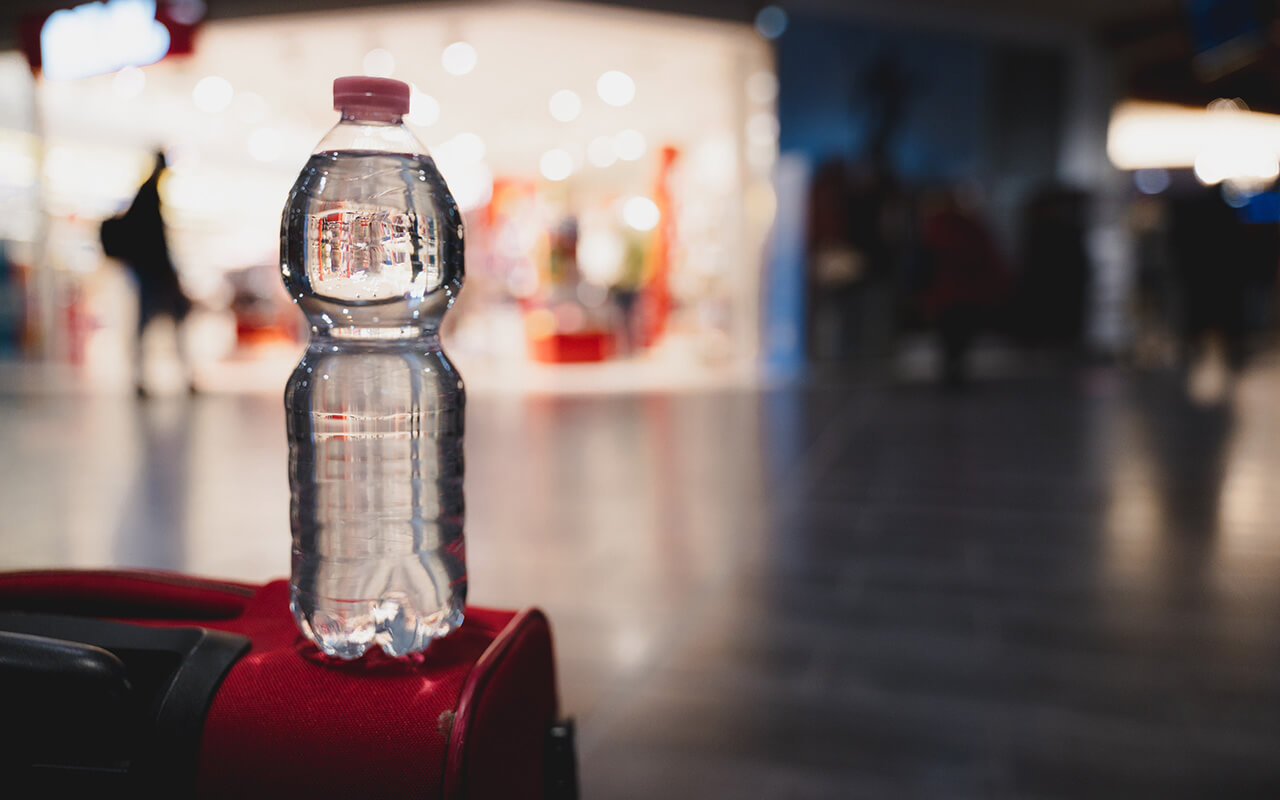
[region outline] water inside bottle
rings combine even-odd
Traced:
[[[465,398],[461,379],[440,347],[436,327],[446,305],[429,299],[461,272],[460,225],[451,199],[431,161],[423,156],[343,152],[315,154],[301,173],[285,213],[285,280],[315,324],[309,346],[286,388],[293,532],[292,608],[300,629],[328,655],[349,660],[376,644],[393,657],[416,652],[461,624],[466,592],[462,442]]]

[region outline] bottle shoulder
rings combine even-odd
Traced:
[[[416,213],[426,212],[433,218],[446,223],[461,236],[462,215],[444,179],[431,156],[424,154],[397,154],[378,151],[339,150],[318,152],[312,155],[300,172],[291,190],[286,209],[311,213],[336,210],[333,204],[341,204],[352,208],[406,210]],[[316,201],[324,205],[323,209],[314,207]]]
[[[428,149],[401,120],[382,122],[350,119],[345,117],[329,130],[312,151],[312,155],[334,152],[356,152],[428,157]]]

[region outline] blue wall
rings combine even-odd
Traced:
[[[838,154],[855,161],[863,156],[871,132],[872,114],[865,106],[867,95],[860,85],[873,61],[886,56],[896,63],[909,84],[904,117],[890,152],[895,173],[909,181],[964,180],[983,174],[989,47],[972,40],[794,15],[785,33],[776,41],[779,87],[780,150],[802,153],[813,165]]]

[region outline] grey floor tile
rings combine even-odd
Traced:
[[[478,394],[470,399],[467,434],[468,554],[474,604],[544,607],[555,629],[564,710],[579,720],[585,798],[941,798],[1280,797],[1280,496],[1280,367],[1263,365],[1248,372],[1228,406],[1193,406],[1167,376],[1100,370],[986,384],[956,397],[922,386],[871,385],[821,375],[802,385],[758,391],[560,397]],[[140,566],[262,581],[288,571],[286,456],[279,398],[227,394],[137,403],[122,397],[31,393],[0,390],[0,568]]]

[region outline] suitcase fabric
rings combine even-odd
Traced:
[[[0,611],[35,612],[103,618],[152,626],[200,627],[248,636],[252,646],[228,671],[208,708],[199,749],[195,794],[199,797],[276,798],[293,796],[486,799],[544,798],[548,733],[558,713],[549,623],[536,608],[519,613],[470,607],[461,629],[410,660],[393,660],[375,652],[356,662],[329,661],[299,635],[288,610],[288,582],[276,581],[262,586],[198,579],[170,573],[117,571],[41,571],[0,574]]]

